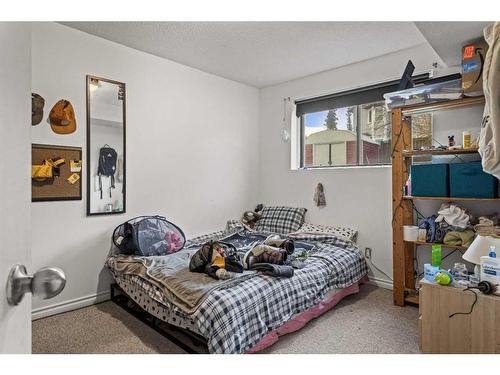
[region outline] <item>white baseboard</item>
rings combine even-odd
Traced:
[[[110,299],[110,291],[105,291],[94,294],[78,298],[39,308],[32,310],[32,320],[35,320],[53,315],[74,310],[85,307],[105,301]]]
[[[375,285],[382,288],[393,290],[393,284],[391,280],[374,277],[369,277],[369,284]]]

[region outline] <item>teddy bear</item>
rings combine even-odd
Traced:
[[[254,228],[256,223],[262,216],[263,215],[259,212],[251,211],[245,211],[243,215],[241,221],[243,224],[251,228],[252,229]]]

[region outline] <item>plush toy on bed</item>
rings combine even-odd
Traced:
[[[263,215],[259,212],[253,211],[245,211],[243,215],[241,222],[252,229],[254,228],[256,223],[262,216]]]

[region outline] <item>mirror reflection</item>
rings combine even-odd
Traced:
[[[92,76],[87,76],[87,158],[88,172],[87,215],[122,213],[125,212],[125,84],[123,83]]]

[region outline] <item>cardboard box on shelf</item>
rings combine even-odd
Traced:
[[[466,45],[462,49],[462,88],[465,95],[470,96],[478,96],[483,94],[483,81],[482,74],[485,57],[488,49],[488,45],[485,40],[482,38]]]

